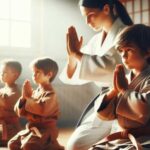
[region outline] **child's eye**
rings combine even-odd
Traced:
[[[39,73],[39,71],[34,72],[37,73]]]
[[[39,71],[35,73],[38,75],[41,73]]]
[[[127,51],[125,52],[133,52],[135,50],[131,48],[129,48],[125,50]]]
[[[6,75],[8,73],[6,72],[2,72],[3,75]]]
[[[117,52],[120,53],[123,51],[121,49],[117,49]]]

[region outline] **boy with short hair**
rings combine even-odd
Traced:
[[[106,93],[100,96],[99,101],[97,101],[97,106],[96,110],[100,118],[104,120],[112,120],[117,119],[118,125],[117,131],[111,134],[100,141],[89,150],[100,150],[109,149],[114,150],[118,149],[139,150],[150,150],[150,41],[150,27],[142,24],[137,24],[127,28],[121,32],[116,43],[116,47],[121,56],[123,64],[126,68],[130,70],[129,76],[125,76],[125,73],[123,65],[117,65],[114,71],[114,77],[113,88]]]
[[[14,137],[10,140],[8,146],[10,150],[22,150],[20,149],[29,150],[62,150],[63,148],[57,143],[58,131],[56,125],[60,111],[59,110],[58,102],[57,101],[56,94],[51,84],[51,83],[54,79],[55,78],[58,71],[58,67],[55,61],[52,60],[48,58],[43,58],[39,59],[36,59],[36,60],[32,62],[33,74],[33,78],[34,82],[39,86],[36,90],[33,90],[29,81],[27,79],[24,83],[22,90],[22,95],[15,107],[15,110],[18,115],[25,117],[28,121],[28,125],[27,123],[26,129],[20,132]]]
[[[20,97],[21,93],[16,83],[16,81],[19,77],[21,73],[22,69],[21,65],[18,61],[12,60],[6,60],[2,62],[1,71],[1,79],[4,84],[5,84],[3,88],[0,89],[0,123],[1,127],[0,134],[1,135],[0,140],[0,146],[6,146],[8,141],[11,138],[20,130],[20,126],[19,119],[15,112],[14,111],[14,106],[19,97]]]

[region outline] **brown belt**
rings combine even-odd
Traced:
[[[109,135],[105,138],[101,140],[92,147],[96,147],[94,146],[102,144],[119,139],[129,139],[131,142],[136,148],[136,150],[142,150],[142,146],[140,144],[136,139],[137,137],[144,136],[150,136],[150,127],[146,127],[142,128],[132,129],[121,131],[122,132],[117,132]]]

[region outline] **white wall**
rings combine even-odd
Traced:
[[[43,17],[44,15],[43,22],[43,55],[49,56],[50,57],[56,60],[59,65],[59,67],[60,73],[63,68],[65,64],[67,59],[66,46],[66,33],[69,26],[73,25],[75,26],[77,30],[79,35],[83,35],[84,39],[84,43],[86,43],[90,38],[93,34],[93,32],[85,23],[85,19],[81,16],[78,4],[78,0],[44,0],[43,6]],[[75,86],[63,84],[60,80],[59,82],[58,78],[57,78],[54,83],[57,92],[59,97],[59,101],[61,106],[61,117],[59,123],[60,125],[64,125],[66,126],[71,125],[75,125],[83,109],[87,104],[90,100],[90,99],[94,97],[98,90],[99,89],[95,88],[94,84],[89,84],[81,86]]]

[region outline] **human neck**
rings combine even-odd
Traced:
[[[142,71],[146,69],[149,65],[146,63],[146,64],[136,69],[133,69],[132,71],[135,77],[139,75]]]
[[[43,83],[39,85],[39,87],[45,90],[47,90],[51,88],[51,84],[46,82],[47,83]]]
[[[109,17],[104,23],[103,25],[103,29],[107,34],[109,32],[112,27],[114,22],[115,22],[116,18]]]
[[[5,86],[10,87],[16,86],[16,83],[14,82],[12,83],[5,83]]]

